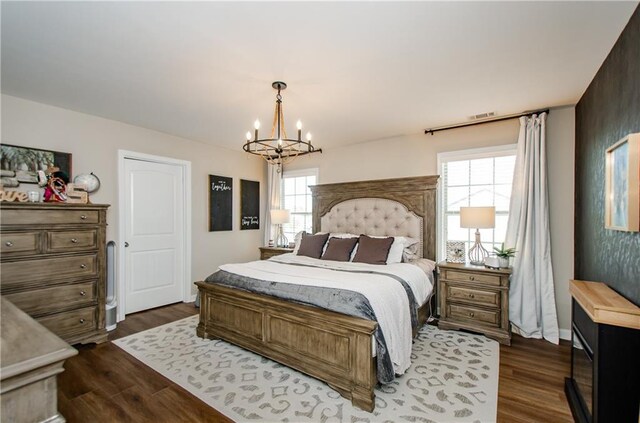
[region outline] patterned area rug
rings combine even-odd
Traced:
[[[408,372],[391,383],[376,389],[376,407],[372,414],[353,407],[350,402],[322,382],[265,358],[222,341],[202,340],[195,335],[198,316],[188,318],[113,341],[121,348],[161,374],[183,387],[200,399],[235,421],[332,422],[482,422],[496,422],[499,357],[499,343],[480,336],[451,331],[442,331],[432,326],[424,326],[413,344],[412,365]]]

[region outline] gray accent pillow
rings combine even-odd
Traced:
[[[329,236],[329,232],[324,234],[310,235],[303,234],[297,254],[297,255],[306,256],[317,259],[321,258],[323,249],[326,242]]]
[[[394,237],[382,238],[374,238],[364,235],[360,235],[358,243],[358,249],[352,261],[371,264],[386,264],[387,259],[391,246],[394,241]]]
[[[350,261],[351,254],[357,243],[359,238],[355,237],[345,238],[330,237],[328,243],[327,247],[321,258],[323,260],[343,261],[346,262]]]

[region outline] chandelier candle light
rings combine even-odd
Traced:
[[[312,144],[311,137],[311,133],[307,132],[306,141],[302,141],[302,123],[298,119],[297,126],[297,139],[289,139],[286,132],[282,104],[282,98],[281,91],[286,89],[287,84],[281,81],[276,81],[272,83],[272,87],[277,90],[276,104],[270,138],[259,139],[259,133],[260,123],[257,119],[254,124],[254,135],[252,141],[251,132],[247,132],[246,139],[243,149],[248,153],[260,156],[269,163],[278,166],[278,171],[282,171],[282,165],[290,162],[299,156],[318,152],[322,153],[322,149],[316,149]]]
[[[469,257],[471,265],[483,265],[486,257],[488,257],[489,253],[482,245],[481,242],[479,229],[489,229],[495,227],[495,207],[460,207],[460,224],[461,228],[475,228],[475,243],[469,251]]]
[[[284,234],[283,225],[290,222],[290,211],[282,209],[272,209],[270,212],[271,219],[271,223],[278,226],[278,234],[275,243],[276,247],[281,247],[285,248],[288,247],[288,240]]]

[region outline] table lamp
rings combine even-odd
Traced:
[[[290,222],[290,211],[283,209],[272,209],[270,212],[271,219],[271,223],[278,226],[278,233],[275,242],[276,247],[288,247],[288,240],[284,234],[283,227],[282,225]]]
[[[470,263],[474,265],[483,265],[485,259],[490,253],[482,246],[481,242],[479,229],[495,228],[495,207],[460,207],[460,224],[461,228],[475,228],[475,243],[469,251],[469,255]]]

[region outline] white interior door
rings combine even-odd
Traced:
[[[184,251],[185,245],[184,222],[184,182],[183,167],[176,165],[133,159],[125,159],[124,167],[125,187],[125,270],[125,310],[126,314],[181,301],[184,283]]]

